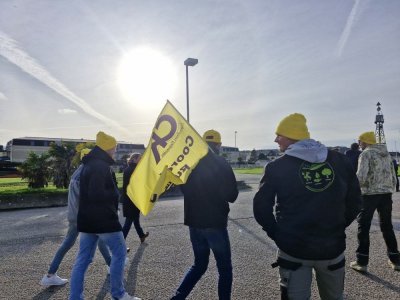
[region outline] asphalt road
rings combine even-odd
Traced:
[[[40,278],[46,273],[49,263],[62,240],[67,228],[66,207],[32,209],[0,212],[0,299],[68,299],[69,286],[45,288],[39,285]],[[127,242],[131,249],[129,256],[130,261],[125,273],[127,291],[145,299],[169,299],[192,262],[192,254],[187,227],[183,225],[183,202],[181,198],[168,198],[160,201],[147,217],[142,217],[142,226],[151,233],[145,244],[140,244],[133,227]],[[260,176],[239,176],[238,180],[246,180],[253,189],[240,192],[238,200],[232,205],[228,227],[231,241],[234,276],[232,299],[280,299],[277,270],[269,266],[275,259],[276,247],[254,220],[252,212],[252,201]],[[352,270],[348,266],[349,262],[355,258],[356,238],[356,223],[350,226],[347,233],[348,239],[346,271],[345,299],[400,299],[400,272],[393,271],[387,264],[386,251],[376,217],[371,230],[371,259],[368,275],[363,275]],[[104,262],[98,251],[95,258],[86,275],[85,288],[86,299],[110,299],[108,288],[109,283]],[[217,275],[214,258],[211,258],[208,270],[193,291],[189,299],[217,299],[216,279]],[[78,246],[78,242],[66,256],[58,272],[60,276],[69,278]],[[394,195],[394,223],[397,239],[400,240],[400,192]],[[317,289],[313,284],[312,299],[319,299]]]

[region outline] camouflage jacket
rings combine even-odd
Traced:
[[[386,145],[370,145],[359,155],[357,175],[360,185],[362,194],[365,195],[378,194],[393,193],[396,185],[396,174],[395,174],[392,160],[387,150]]]

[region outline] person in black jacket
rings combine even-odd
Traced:
[[[399,192],[399,184],[398,171],[398,167],[399,167],[398,163],[396,159],[393,159],[393,164],[396,176],[396,192]]]
[[[267,165],[260,183],[260,188],[254,198],[253,208],[255,219],[263,228],[278,247],[277,260],[272,266],[279,266],[280,282],[282,299],[309,299],[311,295],[312,270],[315,270],[319,292],[321,299],[343,299],[345,261],[344,252],[346,246],[345,239],[345,230],[355,219],[361,207],[361,199],[359,183],[350,161],[341,153],[329,150],[325,146],[310,138],[305,117],[301,114],[295,113],[284,118],[277,126],[275,139],[284,155]]]
[[[130,199],[127,194],[127,187],[129,183],[131,175],[132,175],[141,157],[141,153],[134,153],[130,155],[127,161],[127,165],[128,165],[125,169],[123,173],[123,192],[122,194],[123,214],[126,219],[122,230],[125,240],[130,230],[132,223],[133,223],[136,231],[140,239],[142,244],[149,235],[148,231],[145,234],[140,224],[140,212],[139,210]],[[127,248],[128,253],[130,248]]]
[[[115,138],[100,131],[96,137],[96,146],[90,153],[83,158],[83,168],[81,172],[80,183],[80,199],[77,220],[77,226],[78,230],[81,234],[79,251],[72,271],[70,300],[83,299],[84,283],[84,279],[85,273],[90,263],[92,262],[98,240],[103,241],[110,250],[112,255],[110,267],[110,283],[111,287],[110,291],[113,299],[121,299],[126,300],[139,298],[134,297],[125,292],[123,280],[124,265],[126,256],[126,246],[118,216],[118,203],[119,193],[114,178],[115,175],[110,167],[114,162],[113,158],[116,148],[116,142]]]
[[[351,162],[353,166],[353,168],[357,173],[358,165],[358,159],[361,153],[361,152],[359,149],[359,144],[357,143],[352,143],[351,146],[351,148],[345,152],[345,154],[349,159]]]
[[[208,268],[210,250],[213,251],[219,273],[218,290],[219,299],[230,299],[232,284],[232,274],[231,251],[229,238],[227,228],[227,222],[229,210],[229,203],[233,203],[236,199],[238,195],[237,186],[235,176],[230,166],[223,158],[218,155],[221,144],[221,138],[219,132],[212,130],[204,132],[203,139],[209,144],[209,150],[207,155],[203,157],[190,175],[187,182],[181,187],[184,197],[184,224],[189,226],[189,232],[194,254],[194,264],[188,271],[172,299],[185,299]]]

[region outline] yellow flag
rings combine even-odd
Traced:
[[[168,100],[157,120],[148,145],[143,155],[130,179],[127,189],[127,194],[131,200],[143,215],[147,215],[151,210],[161,194],[167,190],[173,184],[177,185],[184,184],[192,171],[196,166],[201,158],[207,154],[208,150],[208,145],[204,142],[202,138],[182,116]]]

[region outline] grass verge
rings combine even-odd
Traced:
[[[51,182],[48,187],[37,189],[28,188],[28,184],[26,180],[21,180],[21,178],[0,178],[0,198],[17,196],[32,195],[42,196],[51,195],[60,195],[68,193],[68,189],[62,189],[55,187]],[[256,174],[254,175],[262,174],[264,170],[263,168],[238,168],[233,171],[238,174]],[[117,173],[116,176],[119,188],[122,189],[123,173]]]
[[[263,174],[264,170],[263,166],[258,168],[237,168],[233,169],[235,173],[240,174],[252,174],[256,175]]]

